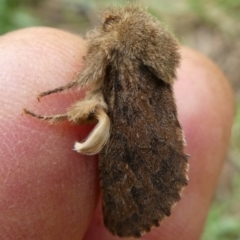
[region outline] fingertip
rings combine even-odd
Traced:
[[[81,239],[85,232],[99,197],[99,189],[96,156],[87,157],[71,151],[75,141],[84,139],[90,131],[92,127],[78,126],[74,127],[68,124],[52,125],[21,113],[22,109],[26,108],[40,114],[50,114],[64,112],[69,105],[84,95],[83,90],[77,93],[69,92],[60,96],[56,95],[43,98],[40,103],[35,100],[36,96],[43,91],[63,85],[71,81],[81,69],[83,65],[82,57],[85,53],[84,40],[74,35],[58,30],[47,28],[31,28],[21,30],[4,35],[0,40],[0,64],[1,68],[0,75],[2,90],[0,98],[1,105],[0,114],[1,135],[3,144],[0,149],[1,155],[1,166],[4,170],[1,178],[5,183],[1,191],[8,192],[1,200],[6,210],[1,217],[5,220],[0,223],[0,236],[12,235],[12,239],[18,238],[22,239],[30,233],[37,239],[39,235],[49,239]],[[14,224],[12,218],[17,219],[18,225]],[[10,233],[6,230],[15,228],[15,231]]]

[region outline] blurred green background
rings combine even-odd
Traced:
[[[191,47],[199,51],[208,56],[217,63],[229,79],[236,96],[237,106],[234,124],[232,131],[232,138],[228,155],[225,164],[206,224],[204,232],[202,236],[202,240],[240,240],[240,69],[240,0],[180,0],[176,1],[172,0],[138,0],[144,5],[149,7],[148,10],[171,28],[183,44]],[[67,30],[79,34],[84,34],[89,29],[98,24],[97,12],[100,8],[110,4],[120,5],[124,5],[127,1],[111,0],[103,0],[101,1],[93,0],[6,0],[0,0],[0,34],[25,27],[42,25],[54,27]]]

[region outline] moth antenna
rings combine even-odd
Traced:
[[[85,142],[82,143],[76,142],[74,146],[74,150],[80,153],[88,155],[93,155],[99,153],[100,151],[108,140],[110,135],[110,120],[108,116],[105,111],[102,108],[98,108],[95,113],[95,117],[98,121],[98,123],[92,131],[88,137]]]
[[[53,123],[56,122],[54,123],[61,122],[67,120],[68,117],[67,114],[62,114],[50,116],[45,116],[37,114],[34,113],[25,108],[23,110],[25,114],[31,115],[33,117],[44,120],[44,121],[48,121],[52,123]]]

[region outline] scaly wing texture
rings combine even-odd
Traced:
[[[187,185],[187,171],[188,167],[187,156],[184,152],[184,139],[181,127],[177,118],[177,114],[176,107],[173,95],[172,87],[156,77],[147,66],[139,63],[134,63],[129,66],[120,63],[121,68],[112,66],[108,67],[103,90],[104,97],[109,109],[108,114],[111,120],[111,134],[108,142],[100,154],[100,177],[101,181],[104,221],[105,225],[112,233],[121,237],[139,237],[153,227],[158,226],[160,221],[170,215],[172,206],[180,199],[180,194],[183,187]]]

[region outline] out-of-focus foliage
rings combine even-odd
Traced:
[[[0,34],[6,33],[6,32],[17,29],[31,26],[38,25],[39,22],[36,17],[35,18],[33,14],[32,15],[28,8],[28,5],[32,3],[36,4],[39,1],[29,0],[22,1],[20,0],[1,0],[0,3]]]

